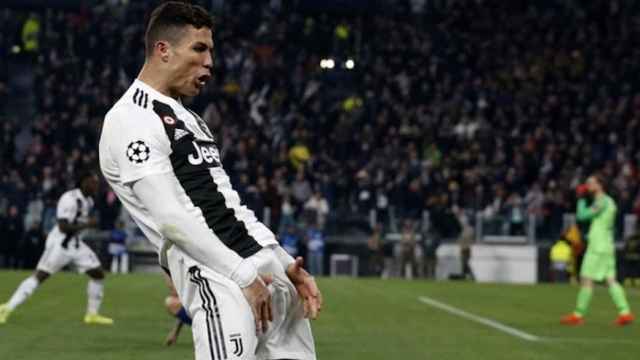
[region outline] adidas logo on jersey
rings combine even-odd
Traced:
[[[174,137],[174,141],[177,141],[183,137],[189,134],[190,133],[186,131],[181,129],[175,129]]]

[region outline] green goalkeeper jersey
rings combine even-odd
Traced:
[[[585,199],[578,199],[576,218],[580,221],[591,220],[591,222],[587,238],[588,240],[588,250],[600,253],[614,253],[614,228],[617,210],[617,207],[614,201],[610,196],[604,194],[595,199],[591,207],[588,207]]]

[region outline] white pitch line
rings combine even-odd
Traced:
[[[524,340],[535,342],[543,340],[539,337],[514,328],[491,319],[475,315],[454,307],[425,296],[421,296],[417,299],[421,302],[444,311],[487,326]]]
[[[426,296],[422,296],[417,299],[423,303],[444,311],[493,328],[511,335],[528,341],[537,342],[541,342],[556,343],[560,342],[573,343],[606,343],[629,344],[637,344],[639,342],[625,339],[603,338],[567,338],[545,337],[536,336],[514,328],[491,319],[472,314],[460,309],[436,300]]]

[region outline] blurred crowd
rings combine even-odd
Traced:
[[[458,1],[450,0],[375,1],[371,9],[344,13],[305,9],[298,1],[266,2],[212,1],[216,15],[214,77],[203,94],[187,102],[200,113],[220,139],[223,162],[242,198],[273,230],[283,233],[303,222],[328,231],[350,218],[391,227],[406,220],[422,221],[427,211],[432,229],[439,237],[455,237],[461,230],[460,214],[508,219],[511,233],[522,233],[527,216],[535,215],[540,236],[556,237],[562,229],[562,214],[574,211],[573,188],[593,170],[603,171],[622,214],[640,213],[639,176],[640,86],[639,77],[640,4],[631,0],[551,0],[524,2],[489,0]],[[97,164],[97,143],[103,115],[135,77],[144,57],[143,24],[153,3],[136,1],[124,6],[113,0],[94,8],[30,13],[1,9],[0,61],[0,100],[7,100],[6,59],[16,44],[32,55],[36,114],[32,119],[18,119],[6,112],[0,113],[1,148],[0,209],[3,225],[13,223],[22,238],[28,229],[50,230],[57,196],[72,186],[75,170]],[[110,229],[119,216],[119,204],[106,186],[97,204],[103,229]],[[332,68],[320,68],[321,60],[332,58]]]

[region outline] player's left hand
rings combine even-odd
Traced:
[[[321,310],[323,301],[321,292],[320,292],[314,279],[303,267],[304,262],[302,257],[297,257],[294,262],[288,266],[286,273],[289,278],[297,289],[299,295],[302,297],[304,305],[304,314],[305,318],[310,318],[315,320],[318,316]]]

